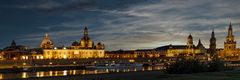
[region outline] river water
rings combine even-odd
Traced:
[[[33,72],[29,72],[13,73],[0,73],[0,79],[16,79],[16,78],[20,79],[34,77],[45,77],[58,76],[62,76],[77,75],[81,75],[98,74],[104,74],[102,73],[108,74],[122,72],[130,72],[141,71],[145,71],[160,70],[164,68],[160,66],[150,66],[148,67],[136,67],[122,68],[106,69],[92,69],[76,70],[70,70],[54,71],[45,71]]]

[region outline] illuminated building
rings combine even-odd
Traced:
[[[134,54],[135,50],[118,50],[116,51],[106,51],[105,54],[105,58],[137,58],[138,57],[135,53]]]
[[[143,58],[156,58],[163,57],[166,55],[161,54],[163,53],[154,49],[144,49],[146,50],[142,49],[140,50],[135,50],[135,53],[138,57]]]
[[[4,56],[3,58],[3,53],[0,49],[0,60],[3,60]]]
[[[93,41],[91,41],[91,40],[88,36],[88,29],[86,26],[84,29],[84,35],[79,42],[79,43],[75,41],[76,42],[73,42],[72,46],[66,47],[58,47],[52,48],[52,43],[50,41],[52,40],[42,40],[46,42],[41,42],[44,43],[48,47],[44,49],[43,52],[44,59],[67,59],[84,58],[103,58],[104,56],[104,44],[100,43],[100,42],[95,46]],[[49,39],[48,36],[44,39]]]
[[[169,57],[167,58],[183,56],[184,57],[192,57],[200,59],[207,59],[207,51],[206,49],[201,42],[200,38],[198,44],[196,47],[193,43],[193,39],[191,33],[188,37],[187,41],[187,45],[170,45],[172,44],[165,46],[159,47],[155,49],[150,49],[134,50],[126,50],[110,51],[106,52],[105,57],[108,58],[164,58]]]
[[[43,55],[41,54],[38,53],[40,52],[36,52],[38,51],[33,49],[33,51],[31,51],[31,55],[22,55],[20,59],[23,60],[36,59],[44,59]],[[41,53],[42,53],[42,52],[41,51]]]
[[[227,35],[226,37],[226,41],[224,43],[224,49],[223,50],[219,52],[219,56],[220,58],[224,58],[226,60],[235,60],[239,59],[239,55],[240,49],[237,49],[236,46],[236,41],[234,39],[233,31],[231,22],[230,22]]]
[[[107,51],[105,54],[105,58],[157,58],[165,56],[160,54],[162,53],[158,51],[157,51],[154,49],[142,49],[140,50],[123,50],[111,51]]]
[[[202,44],[200,38],[198,44],[196,47],[193,43],[193,39],[191,34],[190,34],[187,39],[187,45],[172,45],[172,44],[156,48],[157,51],[161,52],[161,54],[166,56],[167,57],[177,57],[181,56],[186,57],[194,57],[202,59],[205,59],[206,55],[207,56],[206,52],[207,52],[205,47]]]
[[[13,40],[11,44],[11,46],[6,47],[2,50],[2,54],[4,58],[5,59],[9,60],[10,59],[16,60],[21,58],[21,55],[28,55],[29,54],[28,49],[26,46],[21,45],[17,45],[15,41]]]

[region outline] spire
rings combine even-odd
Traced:
[[[201,39],[199,39],[197,47],[200,47],[198,48],[203,47],[204,47],[201,41]]]
[[[188,39],[192,39],[192,37],[191,32],[188,37]]]
[[[232,32],[232,27],[231,20],[229,25],[228,32],[228,36],[232,36],[233,35]]]
[[[86,25],[85,24],[84,32],[84,36],[87,37],[88,35],[88,29]]]
[[[214,38],[215,37],[214,28],[212,30],[211,38]]]
[[[187,45],[192,46],[193,44],[193,38],[191,34],[189,34],[188,39]]]
[[[45,35],[46,40],[47,39],[49,38],[47,32]]]
[[[16,46],[16,43],[14,39],[11,44],[11,46]]]
[[[201,42],[201,38],[200,40],[199,38],[198,45],[203,44]]]

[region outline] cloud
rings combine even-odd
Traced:
[[[64,10],[72,11],[72,13],[63,13],[64,15],[68,15],[74,13],[78,14],[80,12],[77,10],[87,10],[93,13],[89,13],[83,12],[85,17],[90,18],[88,26],[90,27],[90,34],[91,38],[95,41],[101,41],[106,44],[108,50],[125,49],[153,48],[165,45],[172,44],[186,44],[186,40],[187,36],[191,33],[194,38],[194,42],[197,46],[197,41],[200,37],[206,47],[208,47],[212,28],[214,28],[216,33],[217,41],[217,47],[223,47],[223,43],[225,39],[227,28],[231,20],[234,25],[234,31],[235,36],[239,36],[239,29],[235,26],[239,26],[240,16],[238,15],[240,12],[238,9],[240,5],[238,5],[239,1],[235,0],[228,0],[230,1],[222,0],[217,1],[203,0],[165,0],[150,2],[141,1],[135,4],[124,0],[123,2],[118,2],[114,4],[122,4],[125,7],[109,5],[111,3],[100,3],[96,1],[92,2],[84,2],[78,1],[65,4],[61,3],[47,3],[32,7],[30,6],[25,8],[34,8],[43,9],[49,11],[66,11]],[[59,44],[71,44],[70,40],[66,40],[66,37],[72,40],[79,40],[82,35],[82,30],[84,23],[85,19],[79,20],[79,15],[71,15],[73,19],[72,21],[65,21],[58,24],[49,25],[45,26],[39,26],[38,29],[42,29],[50,32],[53,40]],[[38,39],[33,35],[39,35],[40,33],[35,34],[31,34],[34,36],[26,38],[33,38]],[[236,37],[237,41],[239,41],[239,37]],[[42,5],[50,5],[48,6],[41,6]]]

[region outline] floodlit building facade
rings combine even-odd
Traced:
[[[187,45],[172,45],[172,44],[156,48],[157,52],[158,51],[167,57],[180,57],[178,56],[187,57],[193,57],[201,59],[207,59],[207,51],[206,49],[201,42],[200,38],[198,44],[196,47],[193,43],[193,38],[191,34],[190,34],[187,39]]]
[[[232,25],[231,22],[230,22],[226,38],[226,41],[224,43],[224,49],[218,52],[219,53],[219,57],[224,59],[225,60],[239,60],[240,59],[240,55],[239,55],[240,53],[240,49],[238,48],[236,48],[236,42],[234,38]]]
[[[79,42],[76,41],[72,43],[72,45],[68,47],[52,47],[53,43],[49,39],[47,35],[46,36],[42,43],[40,47],[44,48],[43,51],[43,53],[44,59],[70,59],[87,58],[103,58],[104,56],[105,51],[104,50],[105,47],[104,44],[100,43],[100,42],[95,45],[94,46],[94,42],[88,37],[88,29],[86,26],[84,29],[84,35],[80,40]]]

